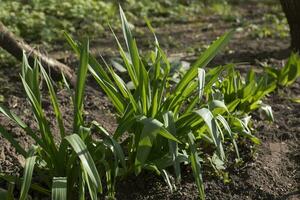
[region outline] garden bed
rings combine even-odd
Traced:
[[[275,123],[266,122],[258,112],[253,114],[255,131],[254,135],[261,139],[261,145],[255,146],[249,141],[240,141],[241,154],[244,162],[239,166],[234,166],[234,162],[228,163],[228,179],[226,183],[212,171],[204,166],[204,182],[207,199],[247,199],[258,200],[262,199],[273,200],[285,199],[292,200],[300,199],[300,173],[300,144],[300,104],[291,101],[291,99],[300,96],[300,84],[299,80],[289,88],[279,89],[267,98],[267,103],[272,105]],[[245,72],[252,65],[258,66],[262,62],[266,62],[272,65],[279,66],[289,55],[288,45],[290,40],[286,37],[280,39],[277,35],[259,39],[250,35],[248,30],[238,32],[225,52],[216,58],[211,65],[228,63],[228,61],[238,62],[237,67]],[[177,59],[188,61],[193,60],[198,51],[202,51],[193,46],[207,44],[217,36],[234,26],[234,21],[222,26],[226,22],[221,22],[214,18],[204,17],[201,22],[185,24],[168,24],[157,29],[159,39],[168,50],[167,52]],[[198,193],[197,188],[193,180],[192,170],[185,166],[182,182],[174,193],[170,192],[168,187],[161,177],[145,172],[137,177],[132,176],[125,180],[121,180],[117,185],[117,199],[179,199],[198,199]],[[20,68],[4,65],[0,67],[0,90],[4,103],[23,119],[25,123],[33,125],[33,120],[29,105],[24,96],[18,74]],[[112,107],[102,92],[95,85],[93,81],[89,81],[84,102],[87,120],[96,120],[111,132],[117,127]],[[0,171],[13,174],[20,174],[20,165],[24,163],[24,158],[17,154],[12,146],[0,136]],[[62,106],[62,111],[67,128],[71,129],[72,114],[73,110],[70,106],[68,93],[64,88],[57,91]],[[23,132],[1,115],[0,120],[3,125],[14,134],[13,136],[25,147],[31,146],[33,141]],[[268,8],[253,9],[253,5],[241,6],[241,11],[248,14],[242,18],[252,20],[253,23],[260,19],[262,15]],[[44,101],[43,105],[53,120],[51,125],[54,127],[55,122],[49,101]],[[95,52],[102,51],[112,43],[101,46],[101,41],[95,47]],[[55,54],[58,58],[73,61],[69,54]],[[189,45],[193,44],[192,49],[186,50]],[[149,38],[146,34],[139,39]],[[173,44],[175,38],[179,39]],[[0,182],[0,187],[5,183]],[[169,25],[172,29],[166,29]]]

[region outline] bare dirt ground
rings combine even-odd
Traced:
[[[258,112],[253,114],[255,133],[262,141],[262,145],[254,147],[249,141],[239,141],[245,163],[238,168],[228,163],[229,182],[225,183],[218,177],[205,168],[204,176],[207,199],[216,200],[286,200],[295,200],[300,198],[300,104],[292,102],[290,98],[300,96],[300,84],[299,80],[292,87],[278,90],[266,99],[274,110],[275,123],[270,123],[263,121]],[[169,55],[174,59],[189,61],[194,60],[196,55],[208,44],[227,30],[238,27],[240,22],[236,20],[225,21],[219,16],[199,16],[199,20],[181,23],[159,25],[156,31],[159,39]],[[214,59],[210,65],[223,64],[229,62],[236,62],[238,68],[245,72],[251,66],[257,66],[262,62],[266,62],[272,65],[280,66],[289,54],[289,38],[273,36],[262,38],[253,37],[251,32],[246,27],[238,31],[225,51]],[[178,186],[178,190],[172,194],[168,189],[162,178],[148,173],[144,173],[137,177],[132,176],[129,180],[119,182],[117,189],[117,199],[127,200],[132,199],[140,200],[145,199],[197,199],[197,190],[190,169],[186,168],[182,183]],[[0,93],[4,98],[3,102],[24,120],[28,124],[34,125],[30,108],[22,92],[19,76],[19,68],[3,64],[0,68]],[[115,126],[113,111],[110,104],[99,89],[93,86],[92,81],[87,88],[85,104],[86,115],[90,119],[96,120],[113,133]],[[20,165],[24,164],[24,159],[17,155],[11,145],[0,136],[0,172],[16,174],[20,173]],[[240,18],[248,23],[263,24],[263,15],[268,12],[274,12],[266,6],[258,5],[249,3],[239,7]],[[103,52],[106,57],[114,56],[116,48],[112,38],[104,38],[93,42],[93,53]],[[19,140],[23,146],[28,147],[33,142],[18,128],[1,115],[0,122],[12,132],[13,136]],[[70,126],[72,110],[70,107],[68,94],[63,88],[57,91],[63,108],[65,123]],[[56,51],[51,54],[62,61],[74,64],[74,59],[69,52]],[[142,31],[137,33],[140,43],[145,50],[152,39],[150,35]],[[45,99],[44,106],[49,116],[53,116],[49,102]],[[139,30],[146,29],[140,26]],[[0,186],[5,184],[1,181]]]

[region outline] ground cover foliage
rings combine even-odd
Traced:
[[[137,1],[133,0],[125,1],[111,1],[103,0],[99,1],[89,0],[71,0],[62,2],[57,0],[49,0],[43,1],[39,0],[29,1],[18,1],[4,0],[0,2],[0,6],[3,10],[0,15],[0,20],[9,27],[16,34],[24,38],[28,41],[38,41],[49,42],[63,39],[61,32],[64,30],[79,37],[82,33],[87,33],[91,37],[97,34],[102,33],[108,22],[115,25],[119,25],[117,15],[119,2],[128,12],[133,20],[138,21],[140,18],[153,16],[160,17],[170,17],[170,19],[174,19],[179,16],[184,12],[188,10],[193,11],[188,5],[192,7],[191,3],[195,6],[194,11],[199,10],[202,4],[201,0],[193,1],[185,5],[183,0],[182,2],[164,0],[156,1]]]
[[[23,62],[21,80],[39,127],[37,131],[30,128],[25,124],[14,114],[2,106],[0,112],[15,122],[35,140],[36,145],[27,151],[0,125],[1,134],[12,143],[18,152],[26,158],[23,179],[2,174],[0,177],[11,183],[7,191],[0,193],[12,199],[14,184],[21,188],[20,199],[26,199],[29,189],[47,196],[51,195],[53,199],[77,198],[84,199],[89,195],[91,199],[97,199],[97,195],[105,191],[108,197],[113,198],[115,194],[115,185],[118,180],[124,178],[133,173],[137,175],[144,170],[149,170],[163,176],[171,191],[176,189],[176,184],[180,183],[182,165],[190,165],[192,169],[199,194],[199,199],[205,199],[205,194],[203,184],[201,163],[208,162],[209,158],[204,152],[210,152],[210,156],[214,158],[211,165],[217,169],[223,169],[227,159],[224,148],[233,148],[231,152],[236,154],[236,162],[242,162],[236,140],[245,137],[251,139],[255,144],[260,142],[251,132],[251,119],[249,115],[252,111],[261,108],[269,119],[273,119],[271,108],[262,102],[263,97],[273,91],[278,86],[286,86],[292,84],[300,74],[299,56],[294,53],[283,69],[277,71],[265,65],[264,73],[258,75],[251,71],[244,77],[235,70],[233,64],[206,69],[205,65],[228,43],[234,31],[228,32],[214,42],[210,46],[179,79],[174,80],[171,71],[172,67],[157,40],[150,24],[147,24],[155,37],[155,49],[144,56],[140,55],[138,48],[124,13],[121,8],[121,24],[126,46],[125,50],[117,39],[121,60],[107,64],[104,59],[100,64],[89,52],[89,40],[80,43],[75,41],[66,33],[66,39],[80,60],[77,83],[74,95],[65,80],[64,83],[70,92],[74,111],[73,129],[66,134],[53,83],[37,60],[35,66],[29,66],[25,55]],[[83,102],[85,83],[88,70],[92,75],[113,104],[118,118],[118,127],[114,133],[109,133],[98,123],[94,121],[90,123],[84,122]],[[46,83],[59,128],[60,141],[55,141],[48,122],[43,110],[42,99],[39,86],[42,80]],[[31,183],[32,178],[35,174],[45,178],[36,183]],[[119,73],[126,73],[126,80]],[[95,139],[92,134],[97,134],[99,138]],[[61,165],[62,160],[68,165]],[[102,181],[106,187],[102,188]],[[121,71],[116,74],[115,70]]]
[[[284,16],[274,6],[274,13],[270,13],[263,16],[270,23],[261,25],[253,24],[248,24],[247,20],[239,18],[239,14],[234,10],[233,5],[238,4],[242,4],[244,0],[215,0],[211,1],[201,0],[181,0],[173,1],[167,0],[149,1],[145,0],[139,1],[135,0],[115,1],[99,0],[101,1],[86,0],[70,0],[62,2],[57,0],[47,0],[43,1],[39,0],[27,1],[1,0],[0,5],[2,11],[0,14],[0,20],[7,26],[17,35],[31,42],[42,42],[45,44],[63,40],[63,36],[62,32],[66,31],[76,37],[78,37],[86,32],[91,38],[99,36],[104,34],[108,22],[115,27],[120,24],[117,16],[118,10],[118,5],[121,4],[130,20],[133,24],[143,23],[143,17],[149,18],[156,24],[162,24],[166,21],[180,22],[184,22],[197,19],[199,16],[213,13],[216,15],[222,15],[226,21],[237,21],[250,29],[254,37],[271,37],[275,35],[287,36],[287,24]],[[266,4],[271,1],[265,0]],[[272,2],[268,5],[272,6]]]

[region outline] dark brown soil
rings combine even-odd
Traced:
[[[253,114],[255,133],[263,142],[260,146],[254,146],[249,142],[241,144],[245,163],[240,167],[228,166],[229,182],[225,183],[217,176],[204,167],[205,185],[207,199],[216,200],[286,200],[293,200],[300,199],[300,114],[300,104],[294,103],[289,98],[300,97],[300,80],[288,89],[280,89],[267,98],[267,102],[273,107],[275,122],[271,123],[264,121],[258,112]],[[166,48],[169,55],[173,58],[189,61],[194,60],[197,53],[206,45],[227,30],[240,26],[234,21],[225,21],[219,16],[199,16],[199,20],[188,23],[166,24],[160,25],[156,30],[159,39]],[[224,52],[215,59],[211,65],[226,63],[230,61],[238,62],[237,68],[246,71],[250,66],[265,62],[278,66],[289,56],[289,38],[281,38],[274,36],[260,39],[252,36],[248,29],[244,29],[236,34],[229,46]],[[197,189],[190,170],[186,167],[181,185],[177,186],[177,191],[171,193],[161,177],[146,172],[137,177],[133,176],[126,180],[120,181],[117,187],[117,199],[125,200],[160,199],[197,199]],[[4,103],[24,120],[28,124],[35,126],[29,106],[22,92],[18,74],[20,68],[2,65],[0,69],[0,100],[4,96]],[[90,83],[86,90],[85,109],[88,120],[96,120],[111,132],[116,128],[112,107],[101,91]],[[0,136],[0,172],[18,174],[25,159],[18,155],[10,144]],[[263,13],[274,12],[266,5],[256,5],[252,3],[239,6],[237,11],[242,19],[248,23],[260,24],[265,23],[262,19]],[[1,115],[0,123],[9,129],[15,138],[26,148],[30,146],[33,141],[11,122]],[[72,110],[69,104],[69,97],[67,91],[60,89],[58,93],[67,126],[71,126],[72,117]],[[109,52],[106,56],[114,55],[114,48],[112,38],[106,38],[95,42],[94,52]],[[143,48],[147,48],[150,36],[142,31],[138,37],[142,44]],[[52,55],[62,60],[75,60],[69,53],[56,52]],[[49,116],[53,116],[49,102],[45,99],[44,106]],[[141,26],[139,30],[145,30]],[[55,129],[54,121],[52,125]]]

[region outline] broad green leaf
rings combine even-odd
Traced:
[[[188,104],[186,109],[183,114],[184,115],[188,113],[192,112],[192,109],[193,111],[199,101],[199,95],[195,95],[192,99]]]
[[[34,60],[34,66],[35,67],[31,68],[28,62],[28,60],[24,51],[23,50],[23,55],[22,72],[22,76],[28,85],[30,89],[33,93],[38,102],[41,104],[41,98],[39,86],[39,70],[37,66],[37,59]]]
[[[226,159],[225,158],[225,154],[223,149],[222,142],[220,136],[220,135],[218,132],[217,125],[213,115],[212,114],[207,108],[203,108],[193,112],[195,113],[195,114],[200,116],[204,121],[208,128],[211,138],[213,141],[217,149],[219,155],[222,160]]]
[[[287,74],[288,78],[286,84],[286,86],[290,85],[296,81],[296,79],[300,77],[300,58],[298,54],[292,54],[287,64],[288,70],[288,76]]]
[[[101,58],[104,64],[110,73],[113,78],[114,81],[122,94],[125,98],[129,98],[128,97],[127,91],[126,84],[121,77],[116,74],[113,69],[113,68],[108,65],[103,57],[100,55]]]
[[[145,118],[145,117],[141,119],[141,122],[144,126],[138,143],[137,152],[135,163],[136,169],[136,174],[138,174],[141,172],[141,168],[143,167],[146,162],[154,141],[158,134],[162,135],[162,136],[180,143],[181,142],[177,139],[164,128],[162,123],[155,119],[147,118]]]
[[[160,158],[156,160],[153,161],[153,164],[158,167],[157,168],[161,169],[165,169],[172,166],[174,162],[173,161],[173,157],[169,154],[165,154],[167,155],[164,155]],[[187,163],[189,162],[188,157],[187,155],[180,153],[178,153],[177,161],[180,163],[188,164]]]
[[[233,68],[234,65],[232,64],[228,64],[224,66],[220,66],[209,69],[209,70],[206,74],[205,78],[206,82],[205,84],[205,88],[204,92],[206,93],[211,91],[213,85],[217,82],[220,77],[220,75],[224,70],[228,69]]]
[[[241,91],[240,89],[239,95],[241,98],[241,103],[243,103],[246,99],[248,97],[254,95],[255,90],[257,86],[255,81],[253,81],[251,82],[245,86]]]
[[[5,189],[0,187],[0,199],[7,200],[15,200],[14,195],[14,190],[16,183],[17,178],[16,176],[4,175],[3,173],[3,176],[0,172],[0,179],[5,179],[3,180],[7,181],[8,189]]]
[[[165,100],[165,106],[167,106],[166,110],[174,110],[175,115],[177,114],[180,108],[184,102],[184,101],[188,99],[189,96],[193,94],[196,89],[198,85],[198,83],[194,81],[190,83],[185,87],[182,92],[177,94],[173,94],[166,102]],[[171,102],[167,101],[169,100],[171,100]]]
[[[120,120],[118,126],[113,135],[113,138],[117,140],[119,140],[122,135],[128,130],[130,130],[133,125],[135,124],[137,119],[139,119],[139,116],[134,115],[133,108],[132,110],[128,109],[127,111]]]
[[[40,185],[36,183],[32,183],[31,185],[31,189],[36,191],[42,194],[44,194],[48,196],[52,195],[51,194],[51,191],[50,190],[45,188],[45,187]]]
[[[8,196],[8,191],[1,188],[0,189],[0,199],[6,200]]]
[[[57,151],[56,145],[55,145],[52,133],[49,126],[49,123],[46,118],[44,112],[42,108],[41,102],[39,102],[23,77],[21,77],[22,82],[26,93],[32,106],[36,121],[38,122],[39,128],[42,138],[42,146],[47,153],[51,155],[50,158],[55,164],[57,158],[53,155],[56,155]]]
[[[252,67],[248,72],[247,74],[246,81],[247,79],[247,83],[249,83],[253,81],[257,81],[255,80],[256,76],[255,73]]]
[[[177,138],[165,129],[163,123],[162,123],[159,121],[155,119],[143,117],[142,118],[140,121],[145,125],[143,126],[148,126],[152,128],[156,131],[157,131],[157,133],[166,138],[170,140],[174,141],[178,143],[181,143]]]
[[[239,104],[240,103],[240,99],[236,99],[234,100],[227,105],[228,110],[229,112],[233,112]]]
[[[78,46],[74,40],[72,38],[67,32],[64,32],[64,35],[67,41],[71,47],[75,52],[77,55],[80,55],[80,50]]]
[[[86,194],[85,196],[86,186],[85,176],[85,172],[84,170],[80,170],[80,174],[78,178],[79,179],[78,182],[78,186],[79,190],[78,188],[79,192],[78,190],[79,195],[77,196],[79,196],[78,199],[81,200],[85,200],[86,196],[85,198]],[[77,170],[76,171],[78,174]]]
[[[66,200],[67,198],[67,177],[53,177],[52,186],[52,190],[51,199],[54,200]]]
[[[230,137],[232,141],[232,143],[233,145],[238,158],[240,158],[239,153],[238,147],[235,140],[234,136],[228,123],[225,118],[221,115],[218,115],[216,118],[223,126],[225,130],[226,130]]]
[[[141,99],[143,114],[146,115],[150,107],[151,92],[149,92],[149,79],[147,71],[143,68],[145,67],[141,67],[139,74],[139,85],[138,87],[139,95]],[[141,66],[143,66],[142,63]]]
[[[143,166],[144,166],[152,147],[154,141],[160,128],[153,126],[149,123],[146,123],[144,126],[138,142],[136,157],[135,162],[135,173],[138,174],[140,173]]]
[[[274,118],[271,106],[270,106],[266,104],[262,104],[260,108],[263,110],[266,115],[268,120],[270,121],[274,121]]]
[[[172,155],[172,160],[176,179],[179,183],[181,179],[181,174],[180,163],[178,157],[179,152],[178,151],[178,143],[171,140],[168,141],[169,146],[169,150],[171,157]],[[169,112],[163,115],[165,127],[172,135],[176,136],[176,129],[174,116],[172,112]]]
[[[65,139],[69,142],[73,149],[75,151],[81,162],[83,170],[87,173],[92,182],[96,187],[97,188],[102,188],[100,177],[98,173],[97,169],[93,160],[86,146],[79,136],[77,134],[73,134],[69,136],[66,136]]]
[[[247,138],[252,139],[250,140],[256,144],[260,144],[261,143],[259,139],[253,135],[252,135],[250,130],[249,129],[247,125],[244,121],[240,119],[235,117],[231,117],[230,119],[230,123],[232,127],[231,128],[233,132],[240,134]]]
[[[209,109],[212,111],[214,112],[212,113],[219,114],[223,114],[224,112],[228,112],[227,106],[225,105],[224,101],[217,100],[213,100],[207,105],[209,105]]]

